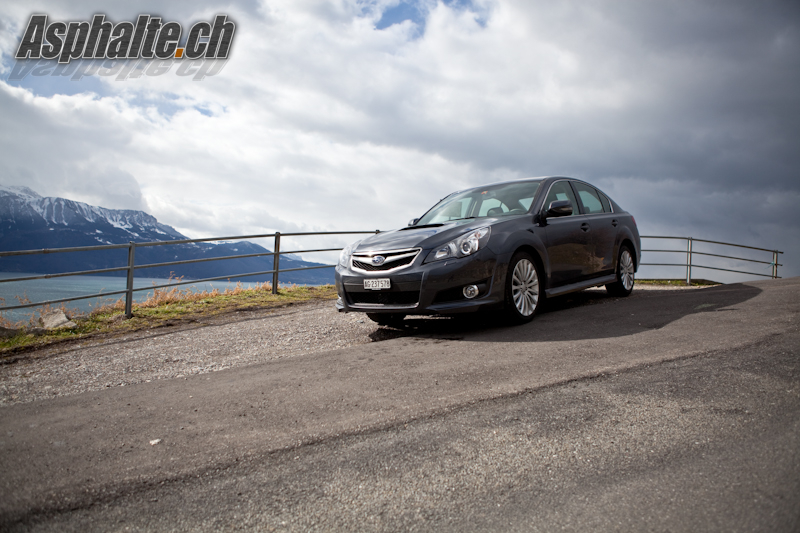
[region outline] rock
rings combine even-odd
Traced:
[[[0,327],[0,338],[9,338],[13,337],[19,333],[19,329]]]
[[[32,327],[26,329],[26,333],[28,334],[37,335],[42,335],[48,332],[47,331],[46,329],[41,327]]]
[[[40,326],[46,329],[74,328],[78,326],[74,322],[70,321],[62,310],[55,310],[41,316],[39,319]]]

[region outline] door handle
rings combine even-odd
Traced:
[[[612,226],[616,227],[618,224],[618,220],[613,218],[611,222]]]
[[[582,223],[581,226],[581,230],[585,232],[588,232],[590,229],[590,227],[588,223]]]

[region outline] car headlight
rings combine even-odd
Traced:
[[[487,245],[491,231],[490,227],[484,227],[476,230],[473,230],[446,244],[438,248],[431,251],[426,258],[425,262],[437,261],[452,258],[458,258],[468,256],[473,254]]]
[[[346,267],[349,267],[349,263],[352,252],[355,247],[361,242],[357,241],[350,244],[345,247],[341,252],[339,258],[339,265]]]

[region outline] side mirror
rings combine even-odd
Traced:
[[[414,218],[408,222],[408,226],[412,226],[416,225],[416,224],[419,220],[419,218]]]
[[[573,214],[573,208],[571,202],[568,200],[560,200],[558,201],[553,201],[549,206],[546,215],[549,217],[554,217],[569,216]]]

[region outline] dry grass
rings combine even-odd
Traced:
[[[68,308],[64,302],[58,305],[47,304],[34,309],[27,322],[23,320],[14,322],[8,319],[0,314],[0,327],[11,329],[18,329],[38,327],[40,317],[51,312],[59,310],[63,311],[67,316],[77,316],[81,313],[75,308]],[[22,296],[14,296],[20,305],[32,303],[26,294]],[[0,304],[5,304],[5,299],[0,297]]]
[[[145,301],[133,303],[133,309],[156,308],[172,304],[201,301],[220,296],[238,296],[248,292],[271,291],[273,285],[268,282],[256,283],[251,287],[245,288],[242,282],[238,282],[233,289],[227,288],[222,292],[218,289],[198,291],[191,288],[171,287],[154,288]],[[90,316],[95,316],[110,313],[117,311],[124,312],[125,303],[123,297],[118,300],[104,303],[91,310]],[[169,277],[168,282],[183,282],[183,277]],[[296,286],[290,286],[288,290],[293,290]]]
[[[87,315],[80,316],[76,310],[70,310],[63,306],[38,308],[28,323],[14,323],[0,316],[0,326],[20,330],[11,338],[0,339],[0,355],[6,356],[10,354],[59,342],[90,337],[114,335],[165,326],[173,326],[236,312],[278,307],[314,300],[332,300],[336,298],[336,291],[332,285],[308,287],[304,286],[283,287],[273,295],[271,283],[261,283],[247,289],[238,282],[235,287],[223,290],[194,291],[190,288],[169,287],[154,289],[144,301],[132,305],[133,318],[127,320],[124,315],[124,300],[109,301],[95,308]],[[47,312],[60,308],[77,324],[77,328],[52,330],[39,334],[30,330],[38,325],[38,317]]]

